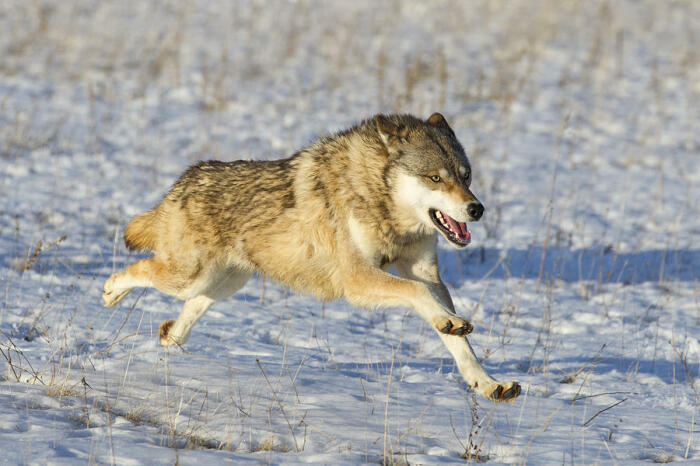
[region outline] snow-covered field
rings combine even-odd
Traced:
[[[0,463],[208,464],[213,463],[461,463],[465,458],[496,463],[635,463],[641,461],[700,461],[699,395],[700,319],[700,2],[690,1],[471,1],[233,2],[4,0],[0,5],[0,392]],[[369,312],[340,301],[323,303],[256,276],[234,297],[216,304],[195,327],[185,350],[160,348],[155,335],[160,321],[177,316],[181,303],[154,290],[136,290],[115,309],[102,308],[102,283],[115,270],[139,257],[126,251],[120,236],[128,219],[154,205],[186,166],[200,159],[276,158],[289,155],[317,137],[379,112],[406,112],[426,117],[436,110],[446,115],[473,162],[475,191],[488,208],[483,222],[472,225],[473,245],[459,252],[440,242],[441,271],[459,310],[476,325],[471,340],[488,371],[500,380],[520,380],[524,391],[514,403],[495,405],[469,391],[435,333],[408,309]]]

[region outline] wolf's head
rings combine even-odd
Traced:
[[[442,114],[436,113],[425,121],[409,116],[379,115],[374,118],[380,136],[395,166],[392,195],[402,214],[413,216],[415,221],[424,227],[437,229],[454,247],[461,248],[467,246],[471,240],[471,234],[467,227],[467,222],[478,221],[484,213],[484,207],[470,190],[471,176],[471,167],[463,149]]]

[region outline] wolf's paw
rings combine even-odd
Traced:
[[[105,282],[102,296],[105,307],[112,307],[118,303],[131,291],[130,289],[122,290],[115,289],[114,284],[115,280],[115,276],[113,275]]]
[[[170,346],[177,344],[175,340],[169,337],[170,331],[175,321],[171,319],[172,320],[167,320],[162,322],[159,327],[159,341],[161,345],[165,347]]]
[[[445,334],[463,336],[472,332],[473,328],[472,324],[468,321],[455,315],[449,315],[451,316],[441,317],[434,320],[434,324],[437,330]]]
[[[490,392],[491,393],[486,396],[495,402],[511,402],[517,398],[521,392],[521,388],[518,382],[506,382],[504,383],[497,383],[493,385],[495,386],[489,388]]]

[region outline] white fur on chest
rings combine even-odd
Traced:
[[[374,265],[379,260],[380,252],[379,244],[375,236],[371,233],[367,227],[363,225],[351,214],[348,219],[348,230],[350,234],[351,241],[360,253],[363,258]]]

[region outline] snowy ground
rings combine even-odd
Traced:
[[[459,463],[468,458],[497,463],[591,463],[700,460],[698,374],[700,362],[700,2],[534,2],[530,1],[404,2],[192,2],[8,0],[0,5],[0,294],[0,449],[3,463],[207,464],[216,463]],[[475,169],[474,190],[487,206],[485,221],[472,225],[473,245],[460,253],[441,243],[441,270],[461,313],[474,321],[473,345],[497,379],[520,381],[525,391],[513,404],[495,405],[471,394],[436,336],[418,317],[403,309],[370,312],[339,302],[322,303],[257,277],[232,298],[217,304],[196,326],[184,350],[159,348],[154,334],[160,322],[177,314],[180,303],[156,291],[136,291],[113,310],[101,307],[101,284],[114,270],[137,258],[124,249],[120,234],[130,217],[153,206],[187,165],[201,159],[275,158],[288,155],[315,138],[378,112],[445,113],[465,147]]]

